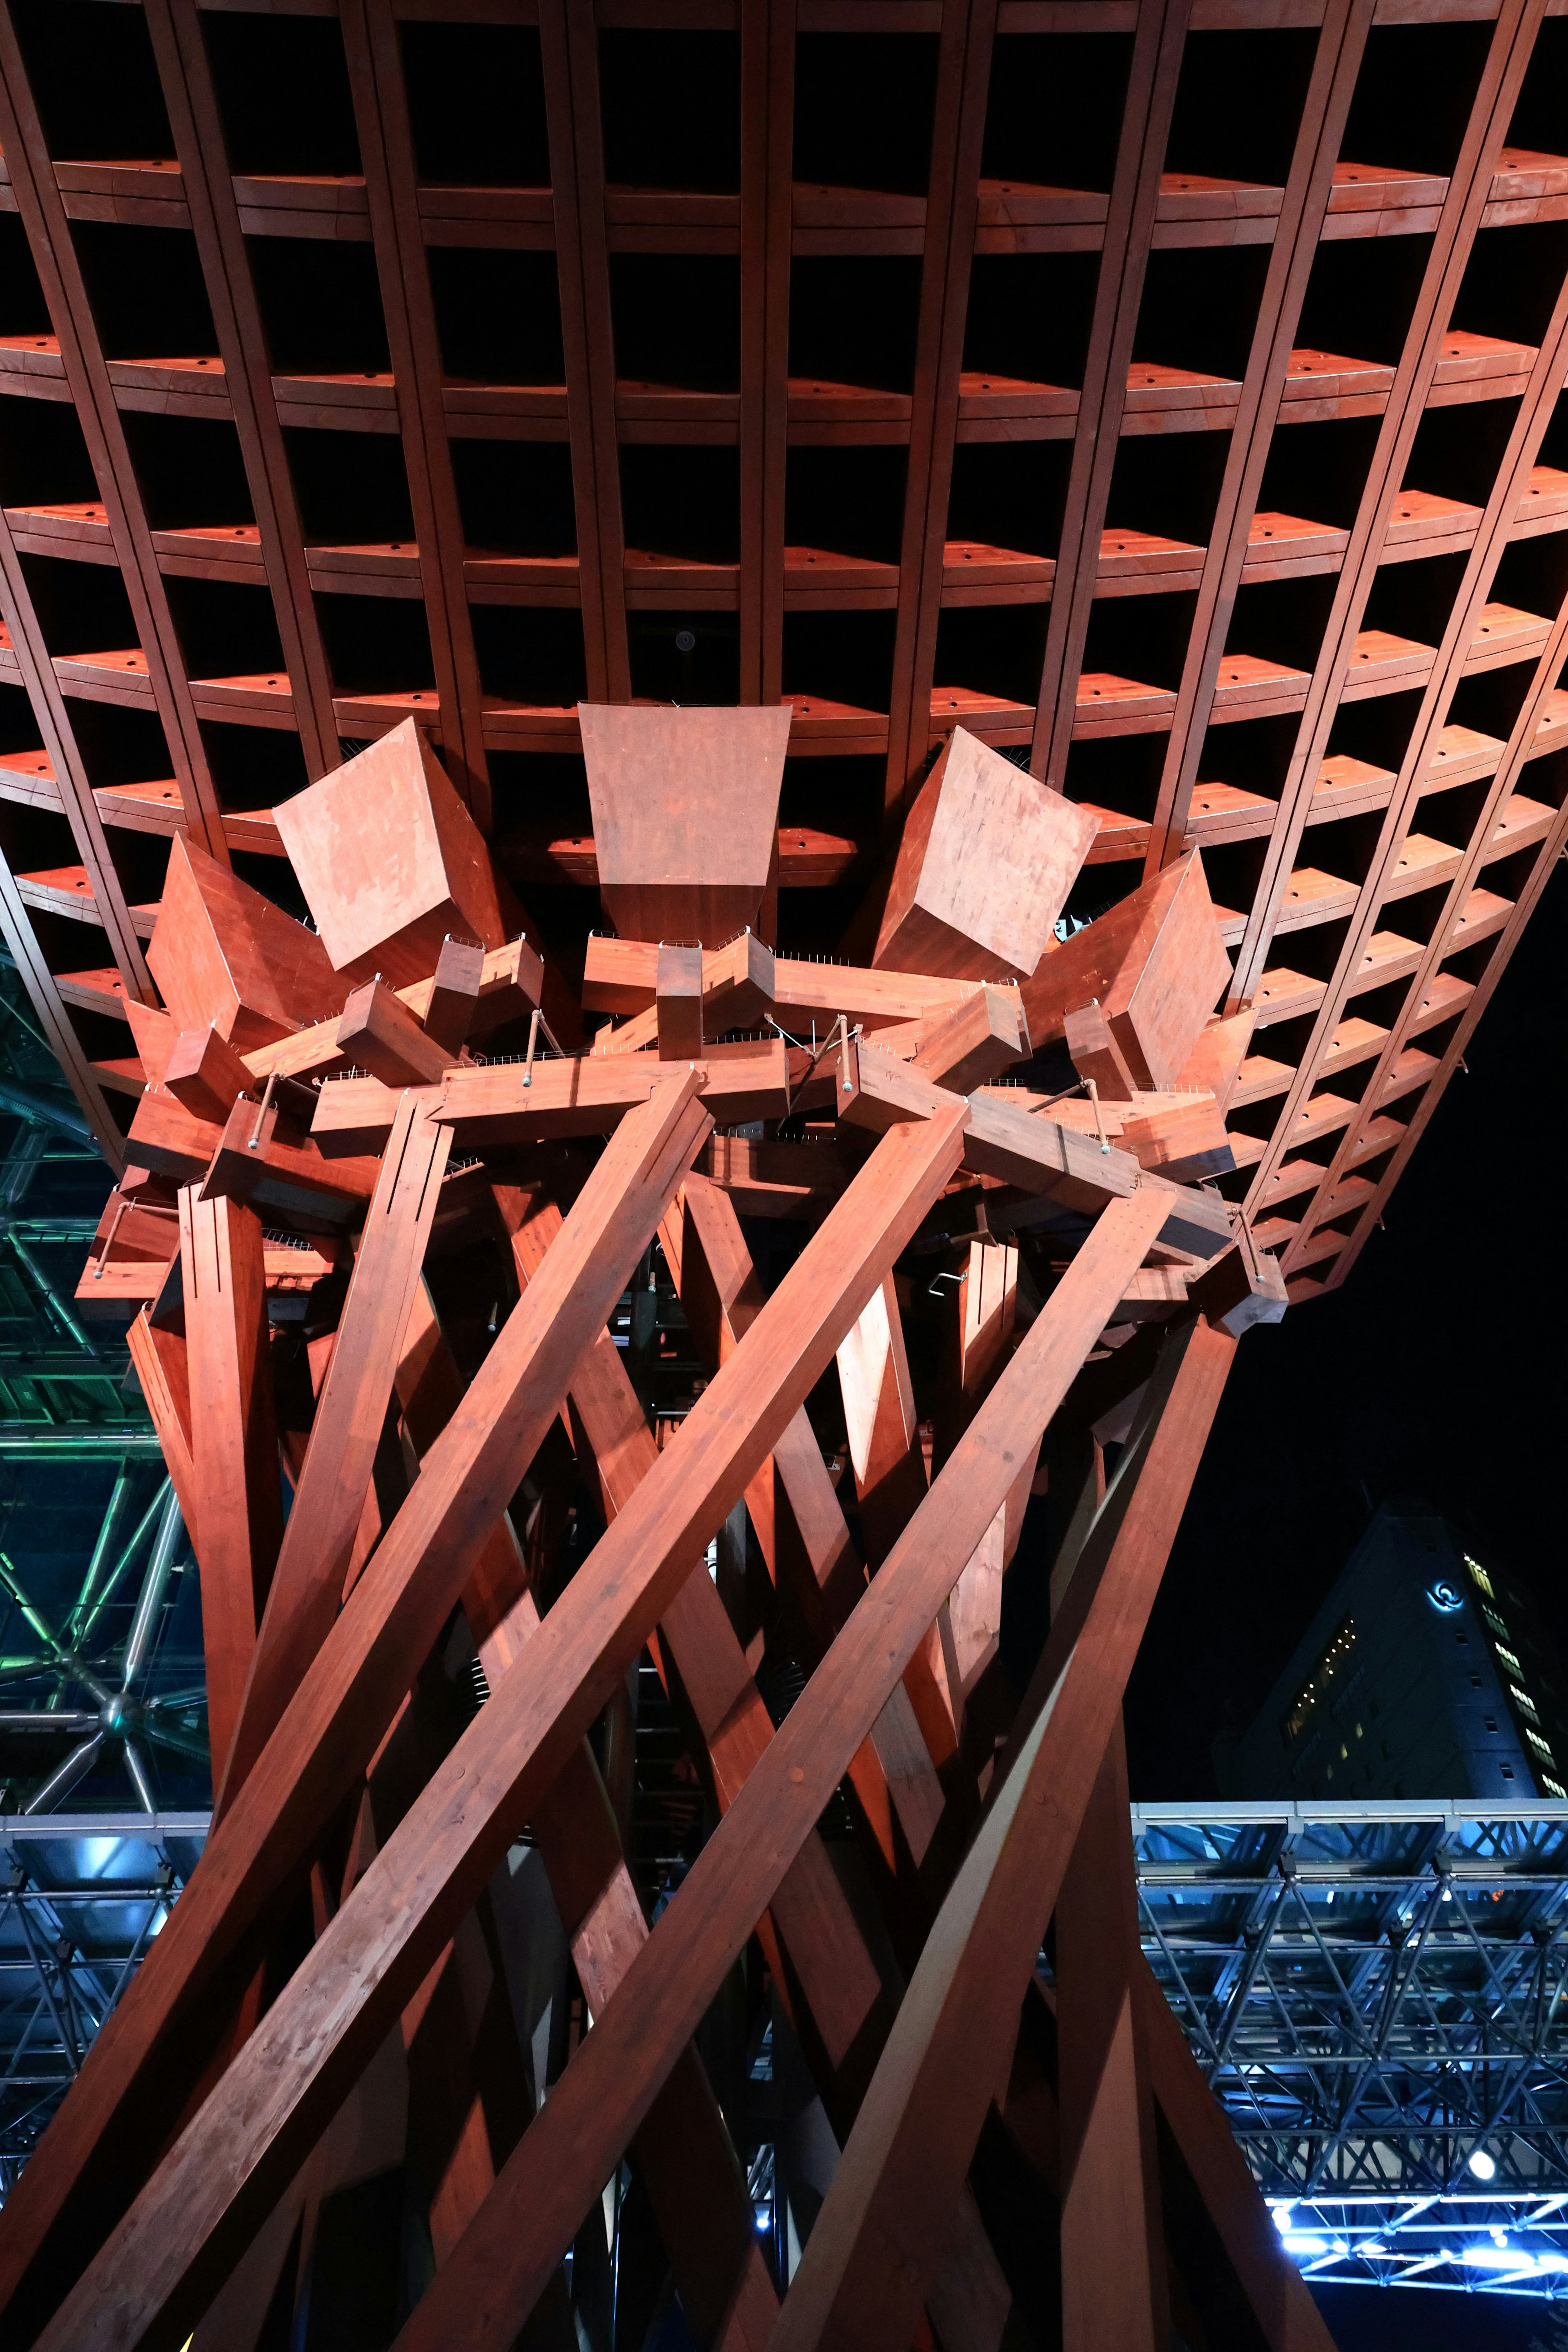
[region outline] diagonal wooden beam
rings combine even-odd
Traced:
[[[1376,0],[1331,0],[1324,13],[1246,368],[1224,475],[1197,589],[1197,599],[1158,791],[1145,870],[1151,875],[1180,854],[1264,471],[1278,421],[1289,362],[1332,189],[1334,170]]]
[[[663,1613],[659,1633],[708,1752],[718,1804],[727,1808],[772,1737],[773,1725],[718,1590],[700,1559]],[[881,1992],[880,1978],[820,1837],[814,1833],[769,1907],[833,2068],[841,2066]],[[658,1463],[658,1447],[617,1349],[605,1331],[584,1357],[571,1388],[573,1414],[598,1472],[607,1520],[613,1520]],[[521,1279],[526,1282],[560,1213],[548,1211],[515,1223],[511,1240]]]
[[[60,355],[105,511],[181,793],[188,833],[226,866],[231,861],[175,626],[93,313],[7,1],[0,0],[0,136],[12,187],[59,345]]]
[[[1126,400],[1127,376],[1153,230],[1162,172],[1192,0],[1139,0],[1132,51],[1068,475],[1030,761],[1031,771],[1055,791],[1063,789],[1078,688],[1098,573],[1097,551],[1102,533]]]
[[[893,2352],[906,2345],[941,2263],[951,2222],[995,2084],[1002,2080],[1026,1992],[1221,1391],[1236,1343],[1196,1320],[1171,1341],[1155,1432],[1142,1453],[1118,1538],[1068,1648],[1054,1633],[1041,1664],[1051,1680],[933,1928],[783,2309],[771,2352],[830,2346]],[[1012,1385],[1005,1375],[977,1428]],[[1035,1350],[1032,1333],[1013,1370]]]
[[[1313,1072],[1343,1013],[1351,982],[1360,969],[1428,776],[1512,523],[1556,406],[1568,361],[1568,284],[1564,278],[1535,358],[1493,485],[1448,615],[1352,919],[1295,1082],[1285,1095],[1275,1133],[1284,1137],[1310,1087]],[[1470,883],[1457,876],[1405,1001],[1417,1003],[1439,961]],[[1344,1173],[1365,1121],[1351,1120],[1301,1220],[1303,1230]],[[1486,796],[1476,838],[1485,845],[1510,765],[1506,750]],[[1254,1202],[1287,1149],[1276,1139],[1262,1157],[1247,1197]],[[1367,1099],[1374,1106],[1387,1056],[1380,1055]],[[1281,1261],[1289,1269],[1289,1250]]]
[[[540,1797],[555,1779],[718,1524],[828,1362],[838,1339],[951,1177],[962,1149],[964,1106],[886,1137],[550,1615],[535,1638],[530,1674],[507,1676],[287,1987],[210,2100],[39,2336],[49,2347],[144,2344],[184,2324],[300,2162],[301,2149],[363,2067]],[[564,1304],[552,1251],[470,1389],[462,1421],[436,1450],[179,1906],[207,1879],[210,1907],[195,1906],[187,1964],[208,1965],[265,1877],[257,1846],[272,1843],[276,1865],[297,1851],[363,1759],[351,1735],[387,1690],[406,1687],[413,1585],[419,1598],[422,1657],[447,1607],[487,1493],[486,1526],[516,1484],[519,1448],[497,1436],[497,1359],[513,1371],[512,1328],[559,1334]],[[586,1331],[552,1350],[549,1372],[531,1384],[540,1434],[582,1356]],[[601,1324],[624,1281],[629,1259],[599,1252]],[[619,2153],[707,2003],[706,1995],[616,2142]],[[353,1714],[340,1704],[342,1660],[365,1631],[377,1633],[350,1686]],[[627,1131],[625,1121],[559,1237],[584,1229],[584,1208]],[[753,1812],[758,1768],[719,1827]],[[796,1852],[842,1773],[841,1762],[792,1842]],[[751,1906],[742,1941],[776,1886],[786,1853]],[[606,2176],[607,2166],[574,2209],[565,2242]],[[605,2014],[625,2011],[640,1960]],[[687,1164],[708,1131],[705,1116],[686,1140]],[[1142,1204],[1127,1213],[1142,1234],[1152,1213]],[[753,1869],[733,1879],[748,1900],[756,1876]],[[664,1152],[666,1201],[679,1172]],[[690,1076],[668,1090],[689,1103]],[[300,1772],[301,1752],[321,1768]]]
[[[145,14],[224,370],[229,404],[245,467],[308,777],[314,782],[341,762],[330,673],[307,565],[303,533],[273,387],[269,354],[247,255],[196,0],[147,0]]]
[[[1278,2228],[1233,2135],[1147,1962],[1139,1953],[1133,1972],[1152,2093],[1212,2221],[1269,2352],[1332,2352],[1332,2339],[1301,2273],[1281,2248]]]
[[[94,908],[128,992],[141,1002],[153,1002],[155,993],[107,838],[80,748],[28,585],[9,520],[0,510],[0,602],[17,667],[91,890]]]
[[[818,1656],[826,1650],[865,1590],[865,1574],[805,1410],[796,1414],[746,1492],[746,1505],[774,1583],[788,1593]],[[689,1176],[660,1227],[660,1238],[700,1354],[712,1372],[727,1360],[759,1312],[764,1298],[731,1200],[722,1189],[706,1178]],[[896,1811],[910,1857],[918,1869],[924,1862],[943,1810],[943,1794],[908,1691],[900,1682],[849,1771],[889,1869],[900,1864],[891,1816]],[[839,1370],[868,1317],[880,1313],[890,1286],[886,1279],[838,1352]],[[926,1490],[921,1466],[919,1496]]]
[[[1119,1717],[1084,1812],[1081,1829],[1062,1878],[1055,1925],[1060,2144],[1060,2231],[1063,2352],[1154,2352],[1171,2340],[1157,2149],[1143,2042],[1137,1898],[1123,1734]]]
[[[1458,160],[1443,203],[1313,671],[1260,877],[1235,961],[1231,1000],[1237,1006],[1250,1000],[1261,975],[1338,708],[1340,696],[1383,551],[1392,499],[1402,481],[1479,224],[1542,16],[1544,0],[1502,0]]]
[[[429,1118],[430,1097],[421,1089],[404,1094],[370,1205],[347,1297],[256,1646],[234,1739],[215,1801],[214,1824],[222,1819],[336,1619],[361,1518],[450,1147],[450,1134]]]
[[[884,1706],[908,1658],[1011,1483],[1019,1447],[1031,1444],[1058,1406],[1128,1273],[1146,1252],[1156,1213],[1146,1201],[1118,1203],[1102,1218],[923,1505],[668,1908],[621,1992],[574,2058],[537,2124],[523,2139],[436,2296],[426,2296],[400,2336],[395,2352],[428,2352],[461,2345],[464,2352],[500,2352],[510,2343],[589,2200],[704,2011],[759,1910]],[[768,1325],[765,1311],[731,1362],[739,1362]]]
[[[142,1307],[127,1331],[127,1347],[157,1436],[192,1548],[200,1559],[195,1471],[192,1452],[187,1341],[181,1336],[152,1328],[148,1307]]]
[[[28,2195],[9,2198],[0,2225],[0,2305],[17,2327],[35,2328],[123,2201],[148,2144],[146,2113],[177,2114],[183,2084],[200,2057],[182,2042],[181,2022],[237,1951],[280,1888],[289,1883],[376,1748],[558,1409],[581,1354],[605,1323],[675,1185],[711,1130],[688,1076],[673,1078],[618,1129],[574,1206],[548,1264],[507,1322],[453,1421],[431,1450],[420,1476],[204,1854],[203,1867],[129,1988],[27,2169]]]
[[[420,574],[448,768],[483,833],[490,830],[490,790],[481,723],[481,687],[464,572],[465,538],[445,416],[443,363],[418,205],[417,170],[396,25],[390,0],[342,0],[340,13],[384,314],[397,393],[402,441],[419,552]]]
[[[194,1187],[180,1193],[180,1245],[192,1420],[192,1459],[195,1486],[209,1739],[215,1780],[222,1774],[238,1721],[260,1615],[277,1560],[282,1528],[280,1477],[271,1382],[261,1223],[257,1213],[233,1199],[202,1202]]]

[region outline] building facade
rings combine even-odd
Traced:
[[[1444,1796],[1506,1800],[1568,1795],[1568,1742],[1561,1668],[1535,1607],[1521,1585],[1474,1559],[1442,1513],[1417,1501],[1394,1500],[1381,1507],[1243,1738],[1216,1748],[1215,1768],[1223,1795],[1333,1800]]]

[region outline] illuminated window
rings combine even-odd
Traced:
[[[1363,1724],[1358,1722],[1354,1728],[1354,1737],[1359,1740],[1364,1736]]]
[[[1510,1638],[1509,1629],[1506,1623],[1493,1609],[1483,1605],[1482,1612],[1494,1633],[1506,1642]]]
[[[1533,1702],[1526,1692],[1510,1683],[1510,1687],[1511,1696],[1518,1705],[1532,1716],[1539,1716]]]
[[[1465,1555],[1465,1564],[1478,1588],[1489,1598],[1494,1597],[1494,1588],[1486,1571],[1469,1555]]]
[[[1494,1644],[1500,1658],[1514,1674],[1522,1674],[1522,1668],[1518,1657],[1500,1642]]]
[[[1568,1793],[1559,1782],[1549,1775],[1544,1774],[1541,1776],[1542,1786],[1547,1792],[1560,1800],[1568,1799]]]
[[[1341,1743],[1339,1752],[1340,1760],[1345,1760],[1348,1756],[1348,1747],[1345,1743]]]
[[[1342,1674],[1356,1638],[1353,1619],[1347,1616],[1336,1630],[1300,1696],[1285,1714],[1280,1730],[1286,1741],[1297,1740],[1311,1727],[1318,1708],[1336,1676]]]
[[[1526,1727],[1525,1737],[1527,1741],[1536,1752],[1549,1763],[1554,1762],[1552,1752],[1545,1740],[1532,1728]]]

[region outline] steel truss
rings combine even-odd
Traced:
[[[1541,1801],[1519,1807],[1434,1801],[1355,1807],[1272,1804],[1133,1808],[1144,1951],[1302,2265],[1313,2273],[1395,2283],[1507,2285],[1515,2292],[1557,2293],[1568,2266],[1568,1804]]]
[[[0,2203],[9,2189],[195,1865],[208,1826],[206,1814],[0,1815]]]

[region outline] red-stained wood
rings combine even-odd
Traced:
[[[605,707],[584,704],[579,713],[604,906],[624,938],[721,948],[737,932],[756,923],[775,865],[779,794],[789,730],[788,710]]]
[[[417,170],[395,12],[390,0],[344,0],[339,12],[398,412],[444,744],[454,779],[482,833],[491,829],[490,788],[481,719],[482,690],[464,573],[465,537],[450,451],[443,393],[444,369],[419,212]]]
[[[276,1565],[282,1529],[281,1496],[268,1346],[261,1226],[255,1211],[235,1201],[203,1202],[189,1189],[180,1195],[180,1245],[189,1387],[209,1737],[215,1780],[225,1768],[238,1721],[260,1615]]]
[[[1492,176],[1540,21],[1542,0],[1506,0],[1500,10],[1397,366],[1307,696],[1263,870],[1236,961],[1232,995],[1238,1005],[1255,995],[1329,738],[1339,697],[1373,586],[1394,493],[1403,478],[1434,378]]]
[[[1128,84],[1105,228],[1057,560],[1057,580],[1071,583],[1068,593],[1053,593],[1030,755],[1030,770],[1052,789],[1062,790],[1111,478],[1128,390],[1130,362],[1160,190],[1161,174],[1192,0],[1138,0]]]
[[[961,727],[955,730],[908,813],[881,913],[872,961],[875,966],[973,981],[1026,977],[1053,946],[1053,929],[1099,827],[1095,816],[1057,794],[1048,793]]]
[[[290,2178],[322,2105],[340,2097],[430,1966],[539,1793],[550,1785],[689,1570],[690,1560],[805,1397],[882,1268],[899,1253],[954,1169],[962,1135],[962,1110],[889,1136],[777,1290],[742,1344],[542,1623],[527,1677],[510,1676],[476,1719],[230,2067],[225,2097],[202,2112],[49,2321],[39,2346],[89,2345],[107,2324],[128,2347],[201,2299],[258,2215]],[[264,1883],[258,1847],[289,1850],[337,1801],[361,1753],[346,1727],[367,1735],[437,1629],[472,1542],[481,1467],[498,1510],[517,1475],[516,1402],[497,1433],[492,1398],[507,1390],[521,1334],[552,1358],[551,1413],[571,1374],[553,1250],[470,1388],[462,1427],[450,1427],[381,1546],[177,1908],[192,1919],[184,1957],[206,1969]],[[173,1988],[177,1961],[138,1972],[137,2043]],[[630,1261],[600,1249],[595,1263],[605,1318]],[[583,1233],[587,1203],[627,1137],[624,1127],[558,1238]],[[366,1930],[393,1946],[369,1977],[349,1955]],[[226,2142],[243,2116],[255,2155],[204,2146],[207,2130]],[[750,1790],[773,1779],[766,1762],[752,1774],[725,1819],[749,1814]],[[234,2095],[252,2074],[274,2086],[258,2102]],[[374,1633],[362,1669],[343,1674],[359,1639]],[[832,1790],[837,1772],[802,1823],[796,1849]],[[110,2044],[132,2055],[132,2032],[122,2023]],[[330,1759],[306,1724],[334,1733]],[[689,1160],[706,1119],[680,1138]],[[323,1979],[339,1987],[323,2011],[315,1989]],[[746,1931],[763,1908],[777,1872],[750,1911]],[[447,2269],[468,2285],[461,2248]],[[636,2006],[624,1987],[605,2015]],[[406,1642],[416,1602],[423,1645]],[[210,1910],[189,1898],[204,1881]],[[569,2237],[595,2189],[574,2210]]]
[[[1133,1205],[1108,1212],[907,1531],[659,1921],[621,1995],[578,2051],[434,2294],[426,2296],[400,2336],[397,2352],[426,2352],[461,2325],[466,2352],[508,2346],[590,2198],[608,2151],[624,2144],[746,1935],[758,1901],[806,1837],[820,1808],[892,1690],[902,1666],[1012,1482],[1015,1446],[1037,1436],[1069,1384],[1124,1274],[1142,1255],[1152,1225],[1148,1210]],[[780,1289],[730,1363],[734,1366],[763,1330]],[[946,2232],[921,2257],[940,2268]],[[918,2294],[902,2337],[908,2343],[920,2308]],[[530,2215],[526,2236],[517,2230],[518,2213]]]
[[[110,526],[155,703],[181,789],[188,833],[222,866],[229,862],[217,799],[198,724],[185,667],[102,347],[8,5],[0,8],[0,148],[55,331],[63,367]]]
[[[580,1355],[604,1323],[673,1189],[711,1126],[692,1100],[689,1082],[674,1078],[654,1101],[623,1125],[573,1209],[551,1258],[511,1317],[309,1670],[205,1853],[200,1901],[183,1906],[183,1930],[168,1924],[94,2046],[94,2066],[63,2105],[27,2168],[28,2195],[8,2200],[7,2230],[0,2245],[0,2307],[28,2312],[36,2326],[81,2265],[84,2227],[105,2228],[134,2183],[123,2153],[151,2074],[165,2087],[191,2062],[179,2035],[182,2019],[240,1946],[368,1761],[556,1412]]]
[[[153,992],[142,947],[119,877],[77,736],[29,589],[9,519],[0,512],[0,584],[7,636],[42,739],[49,773],[69,821],[97,914],[130,996],[146,1000]]]
[[[127,1332],[127,1346],[163,1453],[165,1468],[173,1484],[186,1531],[199,1561],[198,1490],[192,1445],[190,1388],[187,1343],[182,1335],[152,1327],[145,1306],[135,1317]]]
[[[450,933],[498,950],[515,926],[515,904],[504,883],[498,884],[479,828],[411,718],[274,813],[278,829],[331,964],[353,982],[379,975],[398,988],[432,976],[444,940]]]
[[[588,0],[541,0],[539,14],[565,373],[587,697],[594,701],[626,702],[632,698],[624,579],[626,551],[622,520],[616,420],[616,360],[613,341],[595,26]]]
[[[1055,1917],[1060,2154],[1063,2352],[1156,2352],[1170,2335],[1157,2147],[1146,2057],[1138,1906],[1123,1736],[1118,1721],[1085,1809],[1079,1837],[1061,1881]]]
[[[1130,1444],[1117,1480],[1133,1486],[1091,1599],[1063,1612],[1020,1713],[1024,1728],[994,1801],[946,1899],[904,2000],[779,2319],[777,2352],[824,2347],[893,2347],[907,2343],[923,2290],[933,2278],[974,2144],[1015,2037],[1016,2019],[1085,1811],[1235,1347],[1227,1338],[1194,1322],[1171,1344],[1172,1362],[1148,1406],[1143,1444]],[[1000,1382],[971,1438],[1013,1388],[1012,1373]],[[1014,1373],[1033,1355],[1045,1318],[1015,1360]]]
[[[788,426],[788,360],[796,0],[742,0],[739,17],[742,81],[740,507],[740,700],[774,706],[782,694],[785,546],[784,497]]]
[[[667,1650],[709,1756],[716,1799],[722,1810],[731,1803],[772,1737],[773,1724],[722,1600],[700,1559],[664,1612],[659,1628],[661,1653]],[[771,1916],[802,1989],[831,2066],[841,2066],[881,1991],[880,1979],[819,1837],[814,1836],[774,1893]],[[572,1413],[596,1474],[606,1520],[614,1519],[658,1462],[658,1446],[614,1343],[605,1332],[582,1360],[572,1387]],[[541,1263],[541,1244],[559,1217],[549,1209],[523,1217],[521,1202],[497,1192],[521,1280]],[[688,1177],[687,1194],[702,1181]],[[660,1230],[668,1233],[673,1206]]]
[[[421,1097],[405,1096],[372,1198],[324,1386],[318,1400],[310,1440],[245,1688],[236,1732],[215,1801],[214,1821],[221,1821],[335,1621],[404,1342],[404,1336],[449,1151],[449,1132],[434,1126]]]
[[[180,168],[180,175],[223,362],[229,404],[245,466],[265,572],[271,595],[307,773],[312,781],[338,763],[339,747],[330,671],[310,587],[302,529],[282,435],[266,339],[250,267],[196,0],[150,0],[144,13]]]
[[[932,730],[932,695],[970,277],[974,250],[982,145],[991,79],[997,0],[942,0],[938,30],[937,89],[924,218],[923,258],[913,378],[883,805],[897,812],[924,761]]]
[[[1151,875],[1180,854],[1244,564],[1252,544],[1255,511],[1284,393],[1286,378],[1310,269],[1333,189],[1338,150],[1373,16],[1373,0],[1331,0],[1323,16],[1250,349],[1215,515],[1197,585],[1197,599],[1150,834],[1145,869]]]
[[[1269,2352],[1332,2352],[1332,2339],[1300,2270],[1280,2246],[1278,2226],[1152,1972],[1140,1953],[1134,1967],[1133,1979],[1152,2093],[1204,2202]]]

